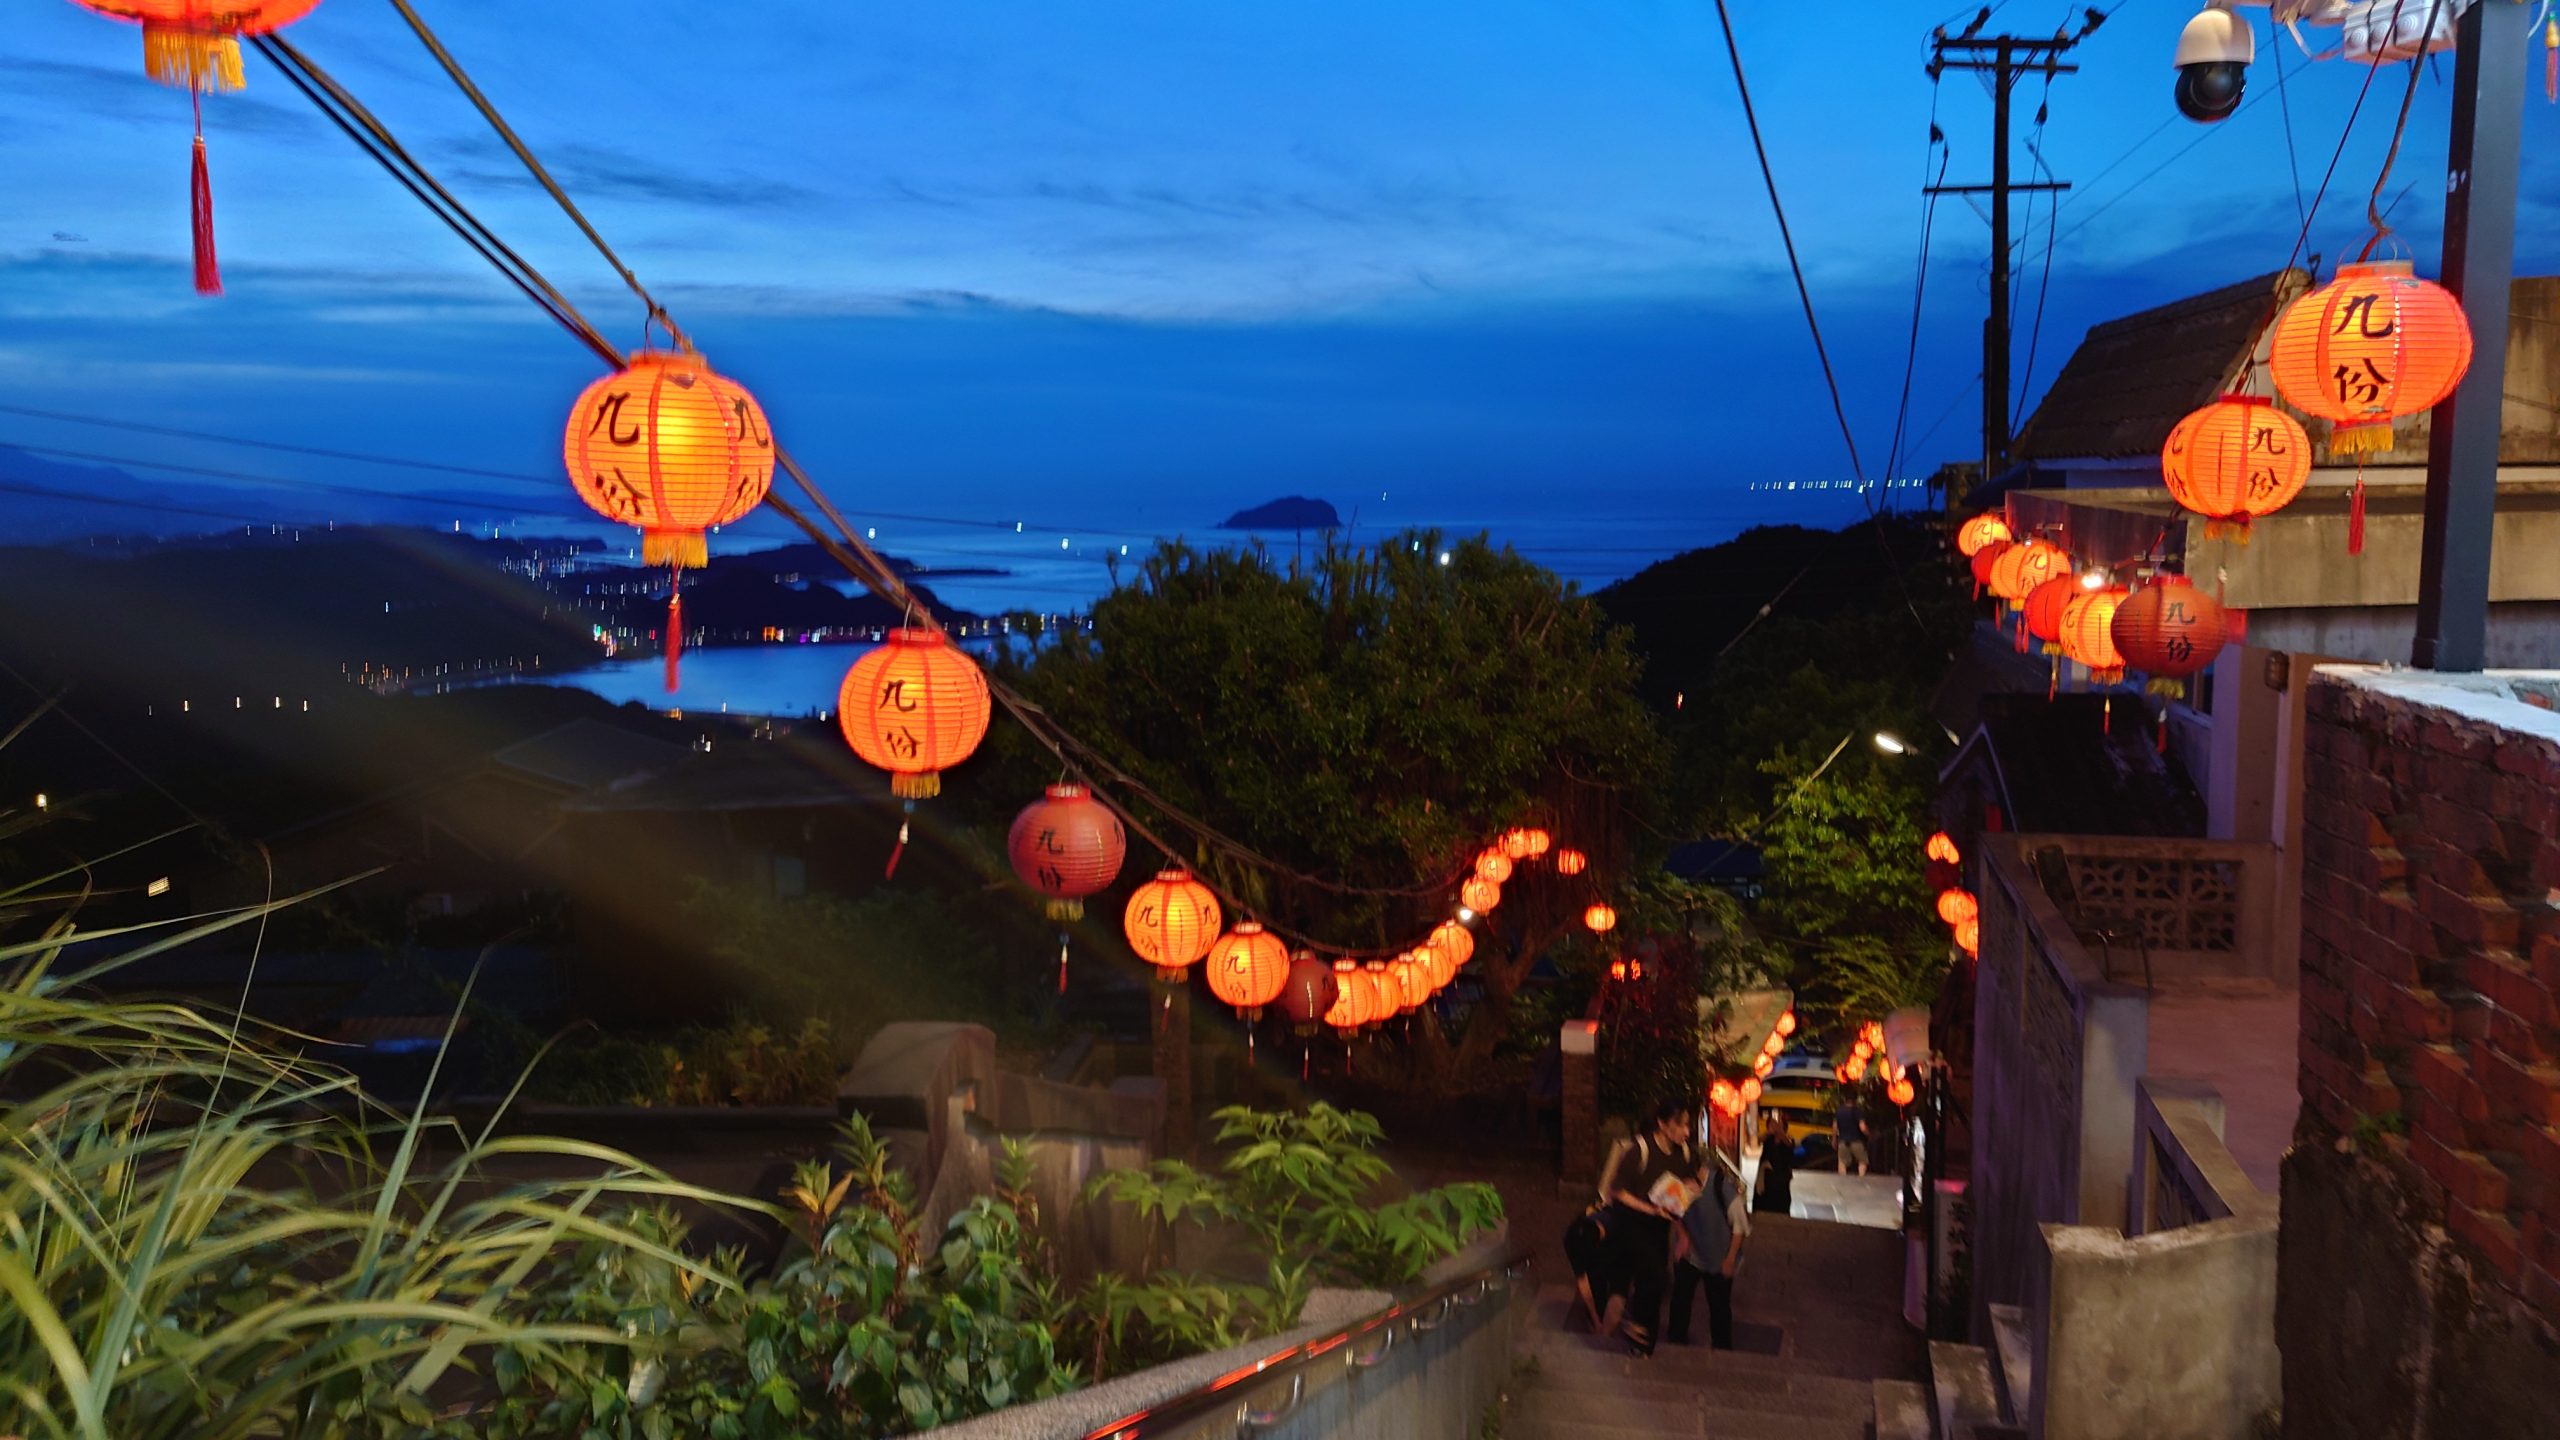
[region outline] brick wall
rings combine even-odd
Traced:
[[[2300,1082],[2303,1110],[2284,1175],[2285,1291],[2278,1329],[2287,1342],[2287,1430],[2292,1434],[2510,1432],[2493,1428],[2560,1403],[2560,1064],[2560,742],[2560,728],[2494,683],[2339,669],[2319,672],[2307,700]]]

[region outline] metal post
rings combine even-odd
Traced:
[[[2471,325],[2475,353],[2462,383],[2433,413],[2429,440],[2414,665],[2444,672],[2483,669],[2511,290],[2522,121],[2531,14],[2523,0],[2478,0],[2459,21],[2441,281],[2463,304]]]
[[[2010,307],[2010,133],[2014,54],[2012,42],[2004,38],[1998,42],[1993,72],[1994,124],[1989,315],[1985,331],[1984,414],[1985,482],[1993,480],[2006,468],[2010,436],[2008,398],[2011,324]]]

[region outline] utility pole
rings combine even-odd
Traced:
[[[2076,73],[2078,67],[2059,63],[2081,37],[2059,35],[2042,39],[2008,36],[1947,35],[1942,28],[1933,37],[1933,56],[1927,68],[1933,81],[1944,71],[1989,74],[1994,107],[1992,181],[1987,185],[1934,185],[1923,188],[1927,195],[1991,195],[1991,241],[1990,311],[1984,329],[1983,405],[1984,483],[1994,480],[2007,466],[2012,431],[2009,414],[2011,316],[2010,311],[2010,198],[2013,193],[2068,190],[2065,182],[2015,183],[2011,178],[2010,154],[2012,89],[2023,76]]]
[[[2424,499],[2420,586],[2413,665],[2441,671],[2476,671],[2483,668],[2512,277],[2524,93],[2532,17],[2523,0],[2476,0],[2459,20],[2441,282],[2464,306],[2474,339],[2472,362],[2457,389],[2432,412]]]

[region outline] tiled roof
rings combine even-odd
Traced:
[[[2309,282],[2300,269],[2270,273],[2094,326],[2086,335],[2019,434],[2013,453],[2018,460],[2125,458],[2158,453],[2177,421],[2223,392],[2241,374],[2280,297],[2288,299]]]

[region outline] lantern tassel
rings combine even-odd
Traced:
[[[1063,931],[1060,936],[1058,979],[1057,983],[1058,993],[1063,996],[1067,992],[1068,980],[1069,938]]]
[[[193,143],[191,173],[191,228],[194,290],[201,295],[219,295],[222,290],[214,239],[212,203],[205,145],[199,129]]]
[[[2545,43],[2546,50],[2545,79],[2546,102],[2560,104],[2560,15],[2555,15],[2546,22]]]
[[[1311,1072],[1311,1045],[1302,1042],[1302,1064],[1301,1077],[1302,1081],[1307,1080]]]
[[[180,25],[145,22],[143,30],[145,72],[153,81],[196,91],[209,88],[221,91],[237,91],[245,88],[245,78],[237,39],[229,35],[210,33]]]
[[[2358,476],[2351,498],[2348,522],[2347,551],[2352,556],[2360,556],[2364,551],[2366,531],[2366,488],[2365,479],[2360,464]]]
[[[2112,694],[2102,699],[2102,734],[2112,735]]]
[[[683,625],[680,596],[675,592],[671,579],[671,593],[666,622],[664,647],[664,690],[671,695],[677,693],[680,687],[680,662],[683,646]]]
[[[895,844],[884,868],[884,880],[893,878],[910,836],[910,831],[913,803],[909,802],[905,807]]]

